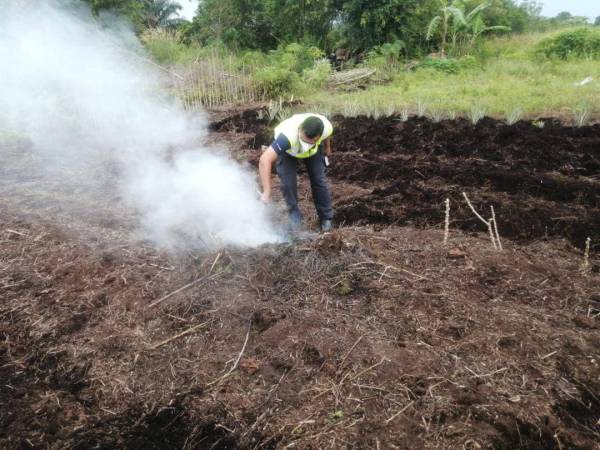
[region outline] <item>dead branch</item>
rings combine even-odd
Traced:
[[[234,372],[238,365],[245,350],[247,343],[248,342],[252,324],[250,322],[248,329],[243,346],[235,362],[230,370],[224,375],[220,378],[210,383],[208,383],[208,387],[214,384],[219,384],[227,378],[230,374]]]
[[[500,239],[499,233],[498,230],[496,217],[493,205],[491,205],[491,210],[493,225],[496,240],[498,247],[498,248],[501,252],[503,249]]]
[[[361,335],[355,342],[352,346],[348,351],[342,360],[339,367],[342,368],[346,360],[351,353],[358,344],[363,338],[366,335]]]
[[[220,252],[215,259],[208,273],[208,274],[193,281],[164,296],[159,299],[154,301],[148,305],[148,308],[152,308],[175,295],[203,281],[214,278],[220,274],[220,272],[212,276],[211,277],[211,273],[213,269],[221,255]]]
[[[590,249],[591,243],[591,239],[589,236],[586,240],[586,244],[584,254],[584,260],[581,267],[582,270],[586,270],[590,266],[589,259]]]
[[[489,233],[494,249],[498,249],[495,239],[492,226],[492,220],[494,219],[486,220],[475,210],[475,209],[471,203],[466,193],[464,192],[462,193],[468,205],[477,218],[487,226],[488,228]]]
[[[156,349],[181,337],[191,334],[195,332],[212,321],[212,319],[210,320],[205,322],[197,325],[186,330],[182,332],[163,341],[153,345],[149,348],[153,349]]]
[[[414,404],[414,401],[412,401],[403,408],[388,419],[386,420],[385,425],[389,424],[392,421],[401,414],[403,413],[410,407]]]
[[[446,208],[445,209],[445,221],[444,238],[443,245],[447,245],[448,240],[449,236],[450,214],[450,199],[447,198],[445,201]]]
[[[21,236],[26,236],[26,234],[15,230],[9,229],[5,229],[5,232],[12,233],[10,234],[15,234]]]

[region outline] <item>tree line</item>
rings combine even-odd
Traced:
[[[160,27],[176,29],[184,42],[208,45],[217,43],[233,49],[269,50],[294,42],[331,51],[337,48],[349,48],[355,51],[366,51],[386,43],[395,43],[406,56],[416,56],[435,51],[445,52],[447,45],[457,45],[458,38],[465,47],[474,45],[476,38],[484,33],[522,32],[534,29],[546,29],[556,26],[582,23],[588,20],[562,12],[556,18],[548,19],[540,17],[541,3],[534,0],[518,2],[514,0],[202,0],[192,22],[177,19],[176,14],[180,7],[175,0],[86,0],[96,13],[106,9],[113,9],[129,16],[138,27]]]

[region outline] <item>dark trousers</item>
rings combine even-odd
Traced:
[[[301,222],[301,214],[298,205],[297,182],[297,167],[299,159],[304,161],[310,180],[313,199],[320,220],[333,220],[333,212],[330,192],[325,173],[325,166],[323,145],[321,145],[317,153],[311,157],[307,158],[296,158],[286,153],[284,153],[278,157],[276,169],[281,182],[282,193],[288,207],[291,220],[297,222]]]

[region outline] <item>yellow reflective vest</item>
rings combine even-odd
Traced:
[[[289,140],[291,147],[287,151],[287,153],[296,158],[307,158],[316,154],[321,143],[333,134],[333,127],[330,121],[323,115],[308,113],[294,115],[280,123],[275,129],[275,140],[281,133]],[[324,127],[323,134],[315,144],[311,148],[304,152],[300,144],[299,134],[301,125],[307,118],[312,116],[315,116],[322,120]]]

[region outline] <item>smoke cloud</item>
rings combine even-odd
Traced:
[[[88,10],[71,2],[47,1],[40,2],[15,2],[3,6],[0,16],[0,155],[2,168],[0,177],[15,177],[10,165],[15,163],[2,143],[3,136],[14,135],[28,139],[32,163],[27,171],[48,179],[62,180],[85,191],[86,195],[99,201],[116,192],[121,203],[134,211],[145,236],[160,245],[201,247],[227,244],[249,246],[279,240],[258,197],[255,179],[250,170],[230,158],[224,149],[206,147],[201,140],[206,137],[206,118],[198,114],[191,115],[180,109],[174,99],[165,94],[163,74],[144,59],[144,50],[126,24],[114,18],[100,24],[92,18]]]

